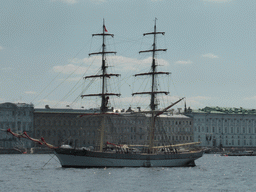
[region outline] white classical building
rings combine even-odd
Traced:
[[[20,140],[5,132],[3,130],[7,130],[9,127],[13,132],[18,133],[23,133],[23,131],[25,131],[30,135],[34,134],[33,133],[33,117],[34,107],[32,104],[18,103],[11,103],[8,102],[0,104],[0,128],[2,131],[0,133],[0,147],[5,148],[13,148],[15,147],[20,148],[24,147],[26,148],[30,148],[32,144],[30,140],[20,139],[22,140]]]
[[[242,108],[230,108],[210,107],[206,107],[198,110],[189,110],[186,114],[194,119],[194,141],[200,141],[201,143],[200,145],[204,147],[236,147],[240,148],[247,147],[256,147],[256,109],[247,110]]]

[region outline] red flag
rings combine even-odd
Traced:
[[[105,32],[109,32],[108,31],[104,25],[104,28]]]

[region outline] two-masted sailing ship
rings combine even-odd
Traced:
[[[166,51],[166,49],[157,49],[156,42],[157,35],[164,35],[164,32],[157,32],[156,27],[156,20],[153,32],[142,34],[145,35],[153,35],[153,45],[151,50],[140,51],[139,53],[152,52],[152,57],[151,72],[137,74],[134,76],[147,76],[151,77],[151,89],[147,92],[136,92],[131,95],[137,95],[146,94],[151,97],[150,102],[150,111],[139,112],[149,114],[151,121],[149,131],[149,139],[148,144],[143,146],[144,150],[133,152],[135,151],[129,149],[129,145],[116,145],[103,140],[105,131],[104,128],[106,117],[112,115],[108,109],[108,103],[109,97],[115,96],[119,96],[119,94],[113,93],[108,93],[106,90],[107,79],[111,77],[119,76],[119,74],[115,74],[107,73],[106,55],[111,54],[115,54],[115,52],[110,51],[106,51],[105,39],[109,36],[113,37],[114,35],[107,32],[105,25],[103,20],[103,29],[101,34],[93,34],[93,36],[102,36],[102,48],[101,52],[91,53],[88,55],[102,55],[101,74],[98,75],[86,76],[85,79],[92,78],[101,78],[102,84],[101,93],[83,95],[80,97],[101,97],[101,106],[99,115],[101,119],[100,136],[100,143],[98,149],[92,150],[85,148],[59,147],[53,149],[60,162],[63,167],[170,167],[191,166],[195,166],[195,160],[203,156],[203,151],[197,151],[181,152],[174,150],[172,145],[162,146],[154,146],[154,135],[157,117],[165,112],[174,105],[182,100],[182,99],[161,110],[158,110],[156,99],[158,94],[168,94],[168,92],[162,91],[158,91],[157,87],[156,78],[159,75],[168,75],[169,72],[157,72],[156,53],[160,51]],[[111,150],[107,149],[107,144],[111,144]]]

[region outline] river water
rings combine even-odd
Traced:
[[[252,157],[228,157],[217,155],[207,154],[196,161],[197,167],[181,168],[109,168],[105,169],[95,168],[85,169],[61,168],[58,159],[53,155],[19,154],[21,155],[0,155],[0,191],[24,191],[28,192],[33,191],[43,192],[68,191],[83,191],[87,192],[92,191],[104,191],[108,192],[131,191],[210,191],[256,191],[256,156]]]

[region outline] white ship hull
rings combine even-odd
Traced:
[[[99,152],[94,152],[82,150],[68,149],[58,149],[54,151],[56,155],[60,161],[62,167],[72,167],[76,168],[81,167],[79,168],[102,167],[176,167],[191,166],[195,166],[194,161],[202,156],[203,152],[168,154],[123,154]]]

